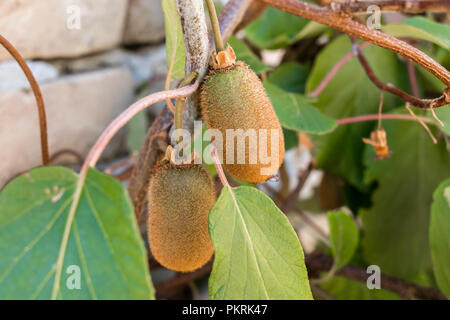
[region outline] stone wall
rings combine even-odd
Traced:
[[[146,82],[150,82],[149,90],[156,91],[162,89],[165,70],[164,23],[160,0],[1,0],[0,5],[0,34],[9,40],[25,58],[41,87],[46,106],[50,149],[51,154],[68,147],[84,156],[102,131],[113,118],[136,99],[137,90]],[[38,120],[34,97],[21,70],[6,50],[0,47],[0,152],[2,160],[0,164],[0,189],[10,177],[41,164]],[[116,142],[107,150],[111,155],[120,144]]]

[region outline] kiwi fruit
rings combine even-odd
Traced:
[[[153,172],[149,187],[148,196],[149,200],[148,237],[151,251],[155,259],[163,266],[169,269],[181,272],[191,272],[203,266],[212,256],[214,248],[209,236],[208,227],[208,217],[209,211],[215,201],[215,190],[212,180],[206,170],[200,165],[187,164],[181,165],[175,165],[168,161],[164,160],[156,166]]]
[[[228,45],[226,50],[212,55],[209,72],[202,84],[200,104],[202,117],[209,129],[218,129],[222,134],[223,167],[235,178],[252,183],[261,183],[272,177],[282,164],[284,156],[284,139],[281,126],[263,86],[259,78],[247,65],[240,61],[235,62],[236,57],[232,48]],[[241,133],[235,130],[230,140],[234,139],[234,155],[229,155],[230,160],[234,156],[234,163],[227,163],[227,133],[226,129],[242,129]],[[260,129],[266,129],[266,157],[270,157],[266,161],[259,156],[260,140],[262,136]],[[238,164],[237,145],[238,139],[245,139],[245,161]],[[272,156],[271,145],[271,130],[275,130],[278,134],[278,151]],[[249,129],[256,129],[257,149],[251,147],[250,138],[244,134]]]

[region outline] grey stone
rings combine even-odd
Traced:
[[[48,83],[41,87],[46,107],[50,152],[54,154],[60,150],[69,148],[85,156],[102,132],[111,121],[134,100],[134,92],[133,83],[129,71],[123,67],[104,70],[63,77],[54,82]],[[30,90],[16,90],[0,94],[0,147],[2,158],[0,165],[0,187],[13,176],[41,164],[41,152],[38,119],[34,97]]]
[[[130,0],[127,21],[123,41],[127,44],[158,42],[164,39],[165,35],[164,22],[164,17],[161,4],[161,0]]]
[[[0,63],[0,92],[9,91],[18,89],[29,88],[30,86],[28,81],[24,73],[16,61],[5,61]],[[44,62],[36,61],[27,61],[27,64],[37,82],[41,85],[53,80],[59,77],[59,70],[55,67],[50,64]]]
[[[128,8],[128,0],[25,0],[8,1],[2,0],[0,4],[0,33],[12,43],[26,59],[35,58],[42,58],[73,57],[108,49],[116,46],[121,42]],[[10,59],[10,55],[5,49],[0,48],[0,60]]]

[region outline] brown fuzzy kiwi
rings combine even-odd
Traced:
[[[212,256],[214,248],[209,236],[208,227],[208,217],[209,211],[215,201],[214,185],[207,171],[200,165],[175,165],[163,160],[154,170],[148,192],[149,202],[148,235],[151,251],[156,260],[166,268],[181,272],[190,272],[203,266]]]
[[[218,129],[222,133],[223,141],[222,149],[223,153],[223,164],[226,170],[233,176],[238,179],[253,183],[260,183],[266,181],[276,172],[283,161],[284,155],[284,139],[281,126],[263,86],[257,75],[242,62],[235,62],[235,54],[229,45],[226,50],[219,52],[216,56],[212,56],[210,72],[205,79],[201,89],[201,108],[202,116],[209,129]],[[234,164],[226,164],[226,144],[227,138],[226,129],[242,129],[245,133],[248,129],[256,129],[257,145],[257,150],[249,150],[249,137],[246,138],[245,161],[242,165],[238,163],[236,150],[234,154]],[[269,169],[272,163],[262,163],[259,153],[260,138],[259,129],[267,129],[267,155],[271,156],[271,139],[270,135],[271,129],[278,130],[278,157],[278,161],[274,163],[274,168],[268,172],[261,172],[261,168]],[[256,163],[250,163],[250,151],[258,156]],[[235,151],[237,144],[236,137],[233,145]],[[246,137],[244,132],[240,137]]]

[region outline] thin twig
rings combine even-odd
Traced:
[[[337,121],[338,125],[342,125],[346,124],[363,122],[370,121],[376,121],[380,118],[378,114],[369,114],[367,115],[362,115],[351,117],[338,119]],[[398,120],[417,121],[417,119],[409,115],[401,114],[382,114],[380,119],[387,120]],[[422,121],[431,124],[436,124],[431,119],[424,117],[419,117]]]
[[[331,27],[339,31],[372,43],[399,54],[417,63],[432,73],[445,84],[447,88],[444,92],[444,96],[440,99],[450,101],[450,93],[448,88],[450,87],[450,72],[434,60],[421,51],[405,42],[387,34],[370,28],[358,22],[353,20],[351,16],[340,12],[336,12],[326,7],[321,7],[296,0],[257,0],[276,8]]]
[[[417,81],[416,72],[413,63],[409,60],[406,61],[407,67],[408,75],[411,89],[412,93],[415,97],[419,97],[420,96],[419,91],[419,89]]]
[[[138,113],[154,103],[167,99],[185,97],[196,91],[199,85],[198,79],[194,84],[183,87],[178,89],[153,93],[134,103],[120,114],[103,132],[89,153],[82,168],[82,172],[87,171],[89,167],[95,167],[96,164],[102,152],[112,137]]]
[[[211,146],[211,155],[214,161],[214,164],[219,177],[221,182],[224,187],[228,187],[232,188],[226,177],[225,172],[224,174],[223,168],[220,162],[220,159],[218,158],[215,146]]]
[[[369,0],[359,1],[347,0],[349,1],[341,2],[333,1],[329,4],[329,8],[334,11],[339,11],[347,13],[366,13],[368,8],[371,6],[377,6],[380,11],[395,11],[409,13],[434,12],[445,12],[450,11],[450,0],[406,0]]]
[[[425,123],[418,117],[415,114],[411,109],[408,103],[407,102],[405,106],[406,108],[413,118],[415,118],[424,128],[429,135],[434,144],[437,144],[438,141],[437,140],[434,136],[431,131]]]
[[[50,159],[50,163],[53,163],[60,157],[67,154],[71,155],[76,158],[77,162],[80,166],[83,165],[84,160],[80,153],[77,152],[77,151],[70,149],[62,149],[52,155]]]
[[[355,39],[351,38],[355,54],[359,60],[362,66],[370,80],[381,90],[389,92],[399,97],[404,101],[409,103],[417,107],[425,109],[429,109],[443,106],[448,103],[447,98],[450,98],[450,95],[446,96],[442,96],[433,100],[423,99],[413,96],[398,88],[394,84],[390,83],[385,83],[380,80],[375,74],[365,57],[361,51]]]
[[[302,172],[301,173],[298,178],[298,182],[295,188],[288,196],[281,207],[281,211],[285,212],[286,213],[293,207],[305,183],[308,178],[314,167],[314,166],[313,162],[310,162],[307,168],[307,169]]]
[[[49,165],[50,163],[48,140],[47,125],[45,107],[41,91],[39,86],[27,64],[16,48],[10,43],[7,39],[0,35],[0,43],[11,55],[15,59],[22,69],[32,89],[36,101],[38,112],[40,132],[41,152],[43,165]]]
[[[381,130],[382,128],[382,111],[384,100],[384,91],[381,91],[380,98],[379,106],[378,111],[378,130]]]
[[[423,299],[446,300],[449,299],[441,292],[434,288],[426,287],[407,281],[383,274],[380,275],[382,288],[396,293],[401,297],[405,299],[410,299],[414,298]],[[311,277],[317,277],[320,272],[327,271],[333,266],[333,259],[319,252],[314,252],[314,253],[307,255],[305,259],[305,263],[308,269],[308,272]],[[350,265],[347,265],[337,271],[336,274],[345,278],[365,283],[370,275],[364,269]]]
[[[317,233],[324,243],[330,247],[331,246],[328,234],[315,222],[305,213],[301,210],[297,208],[294,208],[294,210],[305,223],[306,224]]]
[[[343,58],[336,63],[336,64],[328,73],[322,80],[319,84],[309,95],[311,97],[317,97],[325,88],[338,72],[354,55],[354,51],[350,50]],[[371,44],[368,42],[363,42],[363,43],[359,45],[360,50],[364,49],[366,47]]]

